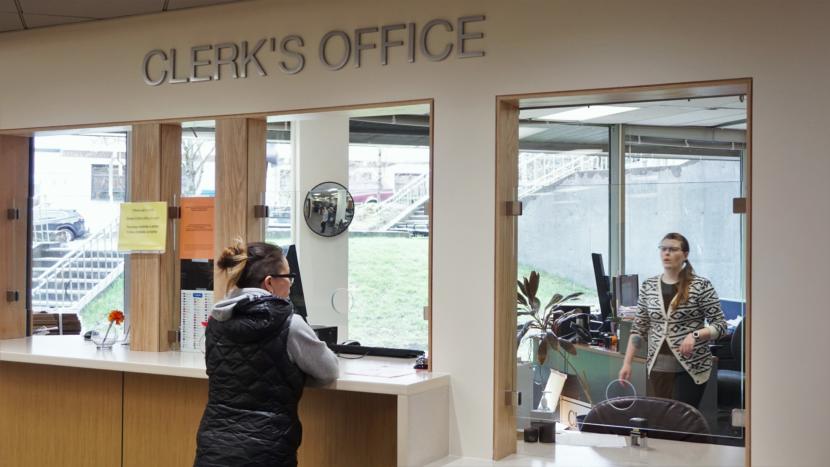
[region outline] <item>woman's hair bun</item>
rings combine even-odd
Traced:
[[[217,265],[220,270],[226,270],[234,268],[247,260],[247,246],[239,239],[237,239],[234,245],[225,248],[222,252],[217,262]]]

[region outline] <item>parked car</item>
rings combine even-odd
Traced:
[[[33,228],[36,233],[41,232],[48,232],[50,241],[52,239],[64,242],[68,242],[84,236],[87,232],[84,219],[76,210],[58,210],[49,209],[45,210],[35,210],[33,217]]]

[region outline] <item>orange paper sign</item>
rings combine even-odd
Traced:
[[[181,199],[180,245],[180,259],[213,259],[214,221],[214,197],[188,197]]]

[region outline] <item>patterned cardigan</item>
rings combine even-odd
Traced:
[[[650,374],[662,343],[666,340],[671,351],[696,384],[703,384],[709,379],[712,365],[712,356],[706,340],[696,342],[692,354],[687,358],[680,353],[680,346],[685,337],[693,331],[708,328],[712,340],[725,335],[727,327],[717,294],[709,280],[699,276],[693,276],[687,302],[676,308],[670,305],[666,313],[664,306],[660,283],[661,275],[643,281],[639,294],[638,311],[630,334],[648,338],[647,372]]]

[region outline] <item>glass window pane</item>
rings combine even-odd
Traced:
[[[286,245],[294,242],[292,233],[293,211],[295,192],[294,154],[291,139],[291,127],[289,122],[275,122],[268,124],[268,136],[266,150],[267,165],[265,202],[269,209],[269,218],[266,225],[266,241],[280,245]]]
[[[127,131],[115,129],[87,130],[35,136],[32,251],[32,283],[33,333],[77,333],[88,330],[106,319],[107,313],[113,309],[124,310],[124,256],[116,251],[120,202],[125,200],[127,172]],[[52,313],[66,314],[66,318],[60,323],[52,317]],[[79,323],[71,318],[78,315]]]
[[[349,319],[349,338],[357,340],[365,345],[426,350],[428,346],[428,321],[424,320],[423,310],[428,304],[429,239],[429,222],[427,208],[429,200],[429,146],[352,144],[349,148],[349,189],[355,201],[355,217],[349,232],[349,287],[352,297]],[[424,132],[428,135],[428,127],[423,127]]]
[[[182,140],[181,157],[182,161],[181,172],[181,197],[190,197],[215,196],[215,121],[208,121],[186,122],[182,123]]]

